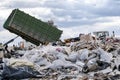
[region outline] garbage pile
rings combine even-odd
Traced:
[[[44,80],[42,79],[48,80],[52,79],[53,80],[116,80],[120,79],[120,42],[117,40],[116,40],[112,42],[109,39],[105,44],[101,44],[97,42],[85,42],[80,41],[72,43],[72,45],[68,47],[69,46],[54,46],[50,45],[44,46],[40,46],[31,50],[29,50],[25,51],[23,56],[18,59],[13,58],[9,59],[4,59],[4,64],[5,62],[3,69],[3,79],[17,79],[36,78],[39,80]]]

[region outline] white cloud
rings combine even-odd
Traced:
[[[109,17],[111,18],[107,17],[106,16],[105,20],[110,20],[107,22],[103,22],[105,23],[101,22],[95,23],[93,25],[89,25],[75,26],[68,28],[60,28],[64,31],[63,32],[61,39],[64,40],[66,38],[74,37],[78,37],[80,33],[89,34],[87,33],[92,33],[96,31],[109,31],[109,32],[111,35],[113,30],[118,37],[120,35],[119,30],[120,32],[120,28],[119,24],[120,20],[119,17],[115,18],[116,17]],[[97,18],[101,20],[102,19],[104,20],[104,18],[99,18]]]
[[[39,18],[41,17],[43,18],[47,16],[51,17],[49,16],[54,16],[53,11],[52,13],[51,9],[42,7],[37,8],[39,7],[35,8],[29,8],[31,9],[27,8],[21,8],[20,10],[24,11],[24,12],[28,13],[32,16],[36,16],[34,17]]]
[[[4,19],[8,19],[7,18],[11,12],[13,10],[7,9],[1,9],[0,7],[0,18]]]
[[[64,38],[78,36],[80,32],[81,33],[87,33],[95,31],[106,30],[110,31],[110,33],[113,29],[116,33],[116,35],[120,35],[119,30],[120,32],[120,25],[119,27],[120,17],[120,4],[119,0],[57,0],[59,1],[53,0],[0,0],[1,1],[0,6],[0,27],[4,26],[3,25],[3,24],[13,9],[18,8],[23,11],[35,17],[44,21],[51,19],[59,26],[57,27],[63,30],[63,34],[61,38],[64,39]],[[10,36],[14,34],[8,34],[8,32],[4,31],[5,36]],[[7,39],[10,37],[6,37],[5,39]],[[3,32],[1,33],[0,31],[0,34],[4,33]],[[2,35],[0,35],[1,38]],[[1,40],[3,40],[2,37]],[[2,29],[1,27],[0,29]],[[3,36],[4,37],[4,34]]]
[[[10,31],[4,30],[0,32],[0,43],[4,43],[3,44],[17,36],[17,35],[14,34],[9,32]],[[18,38],[14,40],[15,41],[9,44],[10,45],[11,45],[15,43],[16,44],[18,44],[18,42],[23,41],[22,38],[18,37]]]
[[[108,0],[84,0],[84,2],[87,6],[88,5],[98,8],[104,7],[107,3]]]

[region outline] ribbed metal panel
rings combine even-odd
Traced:
[[[36,18],[29,15],[30,14],[23,13],[25,12],[18,10],[20,9],[14,9],[4,24],[4,28],[8,29],[9,31],[14,33],[20,36],[26,40],[31,42],[37,45],[41,44],[39,43],[50,42],[59,40],[60,37],[62,33],[62,31],[57,28],[56,28],[52,26],[47,23],[37,19]]]

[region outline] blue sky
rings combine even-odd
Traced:
[[[62,33],[61,39],[63,39],[71,37],[75,37],[79,35],[79,33],[91,33],[95,31],[100,31],[102,30],[109,31],[111,34],[113,30],[118,37],[120,34],[120,0],[0,0],[0,42],[4,42],[16,36],[17,35],[12,34],[8,31],[6,31],[3,27],[3,25],[5,21],[13,9],[18,8],[23,11],[35,17],[44,21],[50,20],[51,18],[54,22],[56,26],[57,25],[59,29],[63,30],[63,35]],[[18,42],[22,39],[20,38],[14,42]]]

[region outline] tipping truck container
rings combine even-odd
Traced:
[[[36,45],[39,45],[40,43],[53,42],[59,40],[60,37],[62,33],[62,30],[60,30],[57,28],[51,25],[46,22],[40,21],[42,20],[37,19],[34,17],[33,17],[18,9],[14,9],[7,19],[4,24],[4,28],[10,31],[11,32],[16,34],[20,36],[27,41],[28,41]]]

